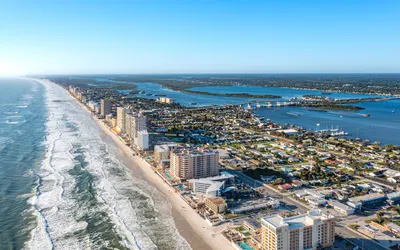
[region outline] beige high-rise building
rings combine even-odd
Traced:
[[[173,143],[169,144],[157,145],[154,147],[154,160],[157,164],[161,165],[163,161],[168,161],[169,163],[170,157],[170,152],[176,148],[177,146],[177,144]]]
[[[146,117],[139,113],[131,113],[126,108],[125,112],[125,116],[124,123],[125,121],[124,128],[125,128],[124,132],[128,138],[132,139],[131,140],[136,142],[137,137],[138,135],[138,131],[142,131],[147,130],[146,119]]]
[[[308,213],[286,218],[284,218],[278,215],[265,217],[261,219],[262,225],[262,250],[296,250],[315,249],[319,246],[325,248],[333,245],[335,237],[335,218],[331,215],[323,214],[321,210],[316,209],[306,212]]]
[[[116,125],[118,130],[122,133],[125,133],[125,109],[122,107],[118,107],[117,110],[117,125]]]
[[[130,139],[131,139],[132,129],[132,115],[129,110],[126,109],[125,112],[125,130],[124,132],[126,136]]]
[[[170,160],[170,164],[171,172],[176,178],[183,179],[193,179],[204,178],[212,176],[218,175],[219,171],[219,156],[218,151],[204,148],[189,149],[187,148],[178,148],[171,152]]]
[[[173,99],[171,98],[165,97],[161,97],[157,100],[161,103],[173,104],[171,103],[173,103]]]

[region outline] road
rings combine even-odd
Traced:
[[[361,248],[365,250],[387,250],[386,248],[380,245],[376,242],[372,240],[345,227],[347,225],[363,221],[366,219],[374,217],[374,216],[360,218],[355,216],[348,221],[337,222],[335,230],[337,234],[355,244]],[[283,201],[287,204],[296,207],[296,208],[292,210],[296,210],[303,213],[311,209],[310,208],[294,199],[287,194],[283,194],[269,186],[264,184],[260,181],[254,179],[248,176],[237,170],[226,169],[226,171],[236,176],[244,183],[254,188],[258,188],[263,187],[267,188],[270,196],[275,197]]]
[[[360,247],[361,249],[366,250],[386,250],[388,249],[380,245],[371,239],[367,239],[356,233],[350,229],[347,228],[339,225],[337,225],[335,229],[336,233],[336,234],[353,243]]]
[[[306,211],[310,210],[310,208],[303,204],[290,197],[289,194],[283,194],[271,187],[267,185],[264,185],[264,183],[260,181],[254,179],[248,176],[237,170],[235,170],[227,169],[226,171],[233,175],[237,176],[242,182],[252,187],[253,188],[258,188],[262,187],[267,189],[268,191],[269,196],[279,199],[289,205],[297,208],[289,210],[297,210],[302,213],[306,212]]]

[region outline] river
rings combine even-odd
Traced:
[[[262,108],[257,109],[253,112],[258,115],[274,122],[283,124],[287,123],[296,124],[307,129],[322,129],[334,127],[338,127],[349,133],[349,138],[356,138],[369,139],[372,141],[379,141],[384,144],[393,144],[400,145],[400,100],[389,100],[391,101],[371,102],[364,102],[355,104],[366,109],[359,111],[339,111],[317,112],[306,109],[302,107]],[[145,91],[145,94],[139,94],[138,96],[149,98],[159,98],[155,94],[161,94],[174,99],[177,102],[186,106],[203,106],[214,105],[237,104],[248,102],[256,98],[221,97],[187,93],[167,89],[158,84],[152,83],[136,83],[138,91]],[[303,90],[284,88],[270,88],[255,86],[241,86],[220,86],[198,87],[192,88],[191,90],[215,93],[238,93],[261,94],[269,94],[282,96],[282,99],[275,99],[279,101],[310,94],[313,95],[323,95],[322,91],[312,90]],[[334,92],[326,96],[335,99],[359,98],[372,97],[377,97],[379,95],[357,94]],[[292,112],[299,114],[299,116],[295,116],[286,114]],[[361,116],[366,113],[370,114],[370,117]]]

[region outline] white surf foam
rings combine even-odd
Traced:
[[[4,114],[12,115],[15,114],[19,114],[19,111],[13,111],[11,112],[4,112]]]
[[[84,215],[91,215],[95,212],[101,212],[106,214],[120,238],[121,244],[130,249],[152,249],[163,248],[190,249],[187,243],[178,233],[171,215],[170,205],[162,194],[145,182],[134,178],[129,170],[118,161],[115,155],[118,151],[114,146],[105,143],[101,132],[89,115],[73,102],[65,103],[52,102],[52,100],[69,99],[67,92],[54,84],[44,83],[47,97],[47,109],[50,117],[46,124],[47,130],[46,144],[47,150],[46,157],[39,172],[41,179],[38,194],[29,200],[36,208],[35,213],[38,219],[38,226],[31,232],[32,238],[26,245],[27,249],[90,249],[97,249],[107,247],[108,242],[102,241],[94,241],[86,230],[87,222],[77,220]],[[93,186],[95,190],[97,204],[95,208],[84,202],[77,206],[80,193],[76,191],[76,179],[71,173],[77,163],[75,158],[83,154],[86,165],[84,169],[93,177]],[[81,153],[72,151],[80,147]],[[76,132],[71,126],[76,127]]]
[[[14,125],[15,125],[26,122],[24,121],[17,121],[7,120],[6,119],[5,124]]]

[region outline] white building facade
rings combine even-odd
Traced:
[[[141,130],[143,131],[138,131],[137,136],[137,146],[142,150],[147,150],[149,147],[149,135],[147,131],[148,130]]]

